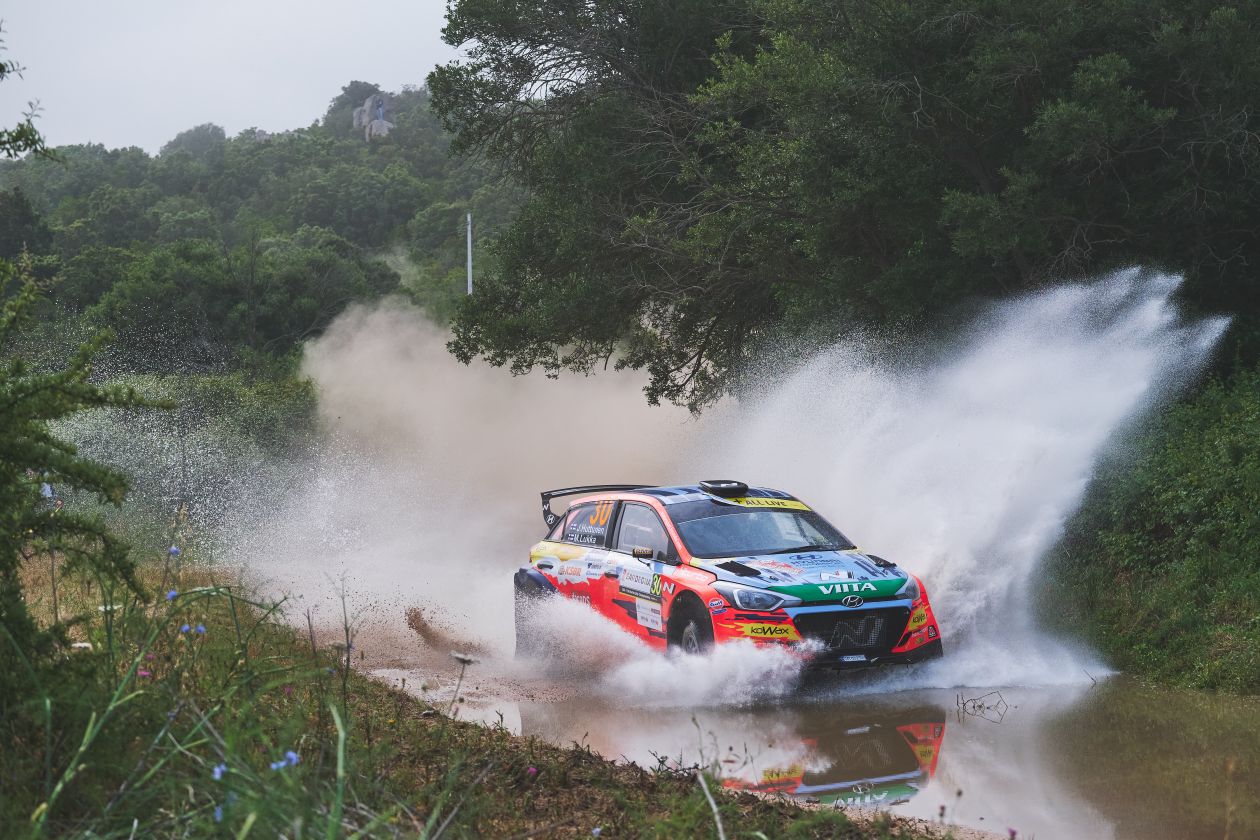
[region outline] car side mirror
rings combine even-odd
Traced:
[[[670,565],[679,565],[680,561],[673,551],[660,550],[656,552],[655,559],[660,562]]]
[[[645,547],[639,547],[637,546],[632,549],[631,553],[634,558],[645,560],[650,560],[654,559],[655,553],[651,548]]]

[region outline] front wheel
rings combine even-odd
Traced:
[[[686,654],[700,654],[709,651],[713,645],[713,629],[709,617],[693,605],[688,605],[678,621],[676,634],[671,634],[670,647]]]

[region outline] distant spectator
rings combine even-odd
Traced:
[[[60,510],[63,506],[63,502],[57,493],[54,486],[49,481],[40,481],[41,508],[51,510]],[[28,478],[36,479],[36,475],[33,470],[27,469]]]

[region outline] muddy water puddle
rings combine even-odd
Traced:
[[[884,808],[898,814],[987,830],[1003,837],[1013,828],[1021,838],[1260,838],[1260,704],[1254,700],[1152,689],[1125,678],[1113,678],[1088,687],[931,690],[854,697],[842,681],[811,685],[789,700],[751,708],[627,708],[608,698],[563,691],[545,700],[495,698],[485,682],[460,708],[460,717],[504,726],[560,745],[583,744],[609,758],[636,762],[643,767],[716,765],[726,787],[797,798],[827,806]],[[399,672],[379,675],[398,681]]]

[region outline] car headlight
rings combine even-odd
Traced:
[[[786,606],[793,606],[801,603],[800,599],[765,590],[723,582],[714,584],[713,588],[717,591],[730,603],[740,609],[755,611],[773,611]]]
[[[921,594],[921,589],[916,579],[912,576],[908,576],[906,584],[898,590],[897,594],[912,601],[918,601]]]

